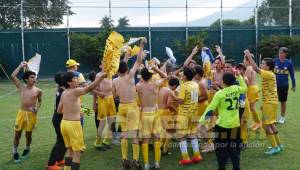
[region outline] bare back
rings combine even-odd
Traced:
[[[112,87],[113,83],[112,79],[108,78],[106,78],[102,80],[98,87],[100,88],[97,88],[101,91],[99,92],[102,92],[105,97],[108,96],[112,96]],[[102,74],[103,73],[98,73],[96,77],[96,78],[101,76]]]
[[[157,101],[159,86],[151,81],[147,82],[145,82],[140,84],[137,86],[137,90],[141,104],[142,111],[145,112],[151,112],[156,110],[157,108]]]
[[[251,86],[252,85],[256,85],[256,73],[252,67],[253,66],[247,66],[247,68],[245,74],[245,75],[248,80],[248,85]]]
[[[130,78],[129,74],[127,74],[123,76],[120,76],[117,78],[113,80],[113,83],[117,96],[119,96],[120,100],[120,103],[132,103],[135,101],[136,95],[136,89],[135,85],[134,78]]]
[[[168,101],[168,97],[171,92],[171,88],[170,90],[168,87],[164,87],[159,90],[158,101],[158,105],[159,109],[165,109],[169,108],[167,107],[168,105],[167,106]]]
[[[40,94],[41,96],[41,90],[38,88],[34,86],[31,88],[25,87],[25,86],[21,88],[20,89],[21,106],[22,111],[23,110],[32,112],[33,110],[34,107],[35,109],[39,96]]]
[[[75,94],[77,93],[74,93],[74,89],[66,89],[63,93],[61,97],[60,104],[62,108],[63,115],[63,119],[68,120],[80,120],[80,107],[81,109],[80,97]]]

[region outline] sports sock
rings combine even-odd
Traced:
[[[282,144],[281,140],[277,131],[276,133],[275,131],[274,135],[277,145],[278,145]]]
[[[123,159],[127,160],[128,158],[128,140],[126,139],[121,139],[121,145],[122,159]]]
[[[268,135],[267,136],[267,137],[272,146],[272,148],[278,147],[275,137],[275,135],[274,134],[270,134]]]
[[[198,142],[198,139],[192,139],[191,142],[193,150],[194,156],[196,157],[200,157],[201,155],[200,154]]]
[[[255,110],[251,112],[255,123],[259,123],[260,122],[258,114],[256,110]]]
[[[160,145],[161,147],[160,141],[157,141],[154,143],[155,147],[155,162],[160,162],[161,156],[161,150]]]
[[[179,143],[181,152],[183,159],[188,160],[186,159],[190,159],[189,158],[187,150],[187,143],[184,139],[184,141],[182,141]]]
[[[149,159],[148,148],[148,144],[142,144],[142,152],[144,164],[149,164]]]
[[[139,144],[132,144],[133,152],[133,159],[137,161],[139,160]]]

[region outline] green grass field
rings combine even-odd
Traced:
[[[38,115],[39,118],[36,129],[34,130],[30,156],[28,160],[23,161],[19,164],[14,164],[12,160],[12,146],[14,131],[13,129],[16,112],[19,106],[19,94],[12,82],[4,81],[0,82],[0,113],[1,117],[0,122],[0,170],[16,170],[20,169],[27,170],[39,170],[44,169],[48,159],[50,151],[55,141],[55,134],[51,120],[54,106],[55,84],[50,81],[39,82],[38,85],[43,91],[43,101],[42,106]],[[278,125],[281,137],[285,145],[284,151],[279,154],[272,156],[265,155],[264,152],[269,144],[262,134],[259,139],[255,139],[255,133],[250,133],[250,143],[253,147],[248,149],[241,154],[241,165],[242,169],[276,169],[280,170],[287,169],[300,169],[300,135],[299,131],[300,127],[299,123],[300,97],[300,86],[298,86],[296,93],[290,92],[288,101],[287,112],[287,120],[285,125]],[[120,146],[114,146],[111,150],[101,151],[96,150],[93,146],[96,131],[93,114],[90,116],[85,116],[84,129],[84,136],[87,149],[82,156],[81,168],[86,170],[121,169],[120,165],[121,157]],[[174,147],[172,150],[172,155],[166,157],[162,157],[161,165],[162,169],[169,169],[173,170],[186,169],[217,169],[215,162],[216,158],[214,153],[203,154],[204,161],[199,164],[195,164],[190,166],[181,167],[177,163],[180,158],[179,148]],[[84,97],[86,105],[91,107],[92,98],[91,94]],[[19,148],[19,153],[23,151],[25,143],[25,138],[23,134]],[[297,72],[297,79],[300,80],[300,72]],[[142,158],[140,150],[140,160]],[[229,164],[228,168],[232,169]],[[154,157],[150,156],[150,160]]]

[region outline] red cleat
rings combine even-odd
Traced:
[[[192,159],[193,164],[194,163],[198,163],[202,161],[203,160],[201,156],[194,156]]]
[[[46,169],[49,170],[63,170],[63,168],[59,166],[55,165],[51,166],[46,166]]]
[[[59,161],[58,162],[57,160],[56,165],[62,167],[65,165],[65,161],[63,160]]]
[[[189,159],[183,159],[179,161],[179,164],[182,165],[188,165],[193,163],[193,161]]]

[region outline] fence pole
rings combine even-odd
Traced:
[[[256,0],[255,3],[256,3],[255,6],[255,58],[257,62],[258,60],[258,0]]]
[[[185,29],[185,30],[186,35],[185,33],[186,42],[187,46],[188,44],[188,0],[186,0],[186,15],[185,20],[186,18]]]
[[[289,0],[289,34],[291,38],[292,35],[292,0]]]
[[[109,17],[111,21],[112,17],[111,19],[112,16],[111,7],[111,0],[109,0]]]
[[[21,0],[20,9],[21,28],[21,39],[22,53],[22,60],[25,61],[25,55],[24,40],[24,22],[23,7],[23,0]]]
[[[70,7],[69,6],[69,2],[67,1],[68,6],[67,7],[67,39],[68,53],[68,59],[70,59],[70,36],[69,21],[69,13]]]
[[[220,44],[222,50],[223,48],[223,22],[222,24],[223,16],[223,0],[221,0],[221,6],[220,11],[221,9],[220,14]]]
[[[149,41],[148,39],[149,43],[149,47],[150,59],[152,59],[152,51],[151,36],[151,24],[150,15],[151,17],[150,12],[150,0],[148,0],[148,31]]]

